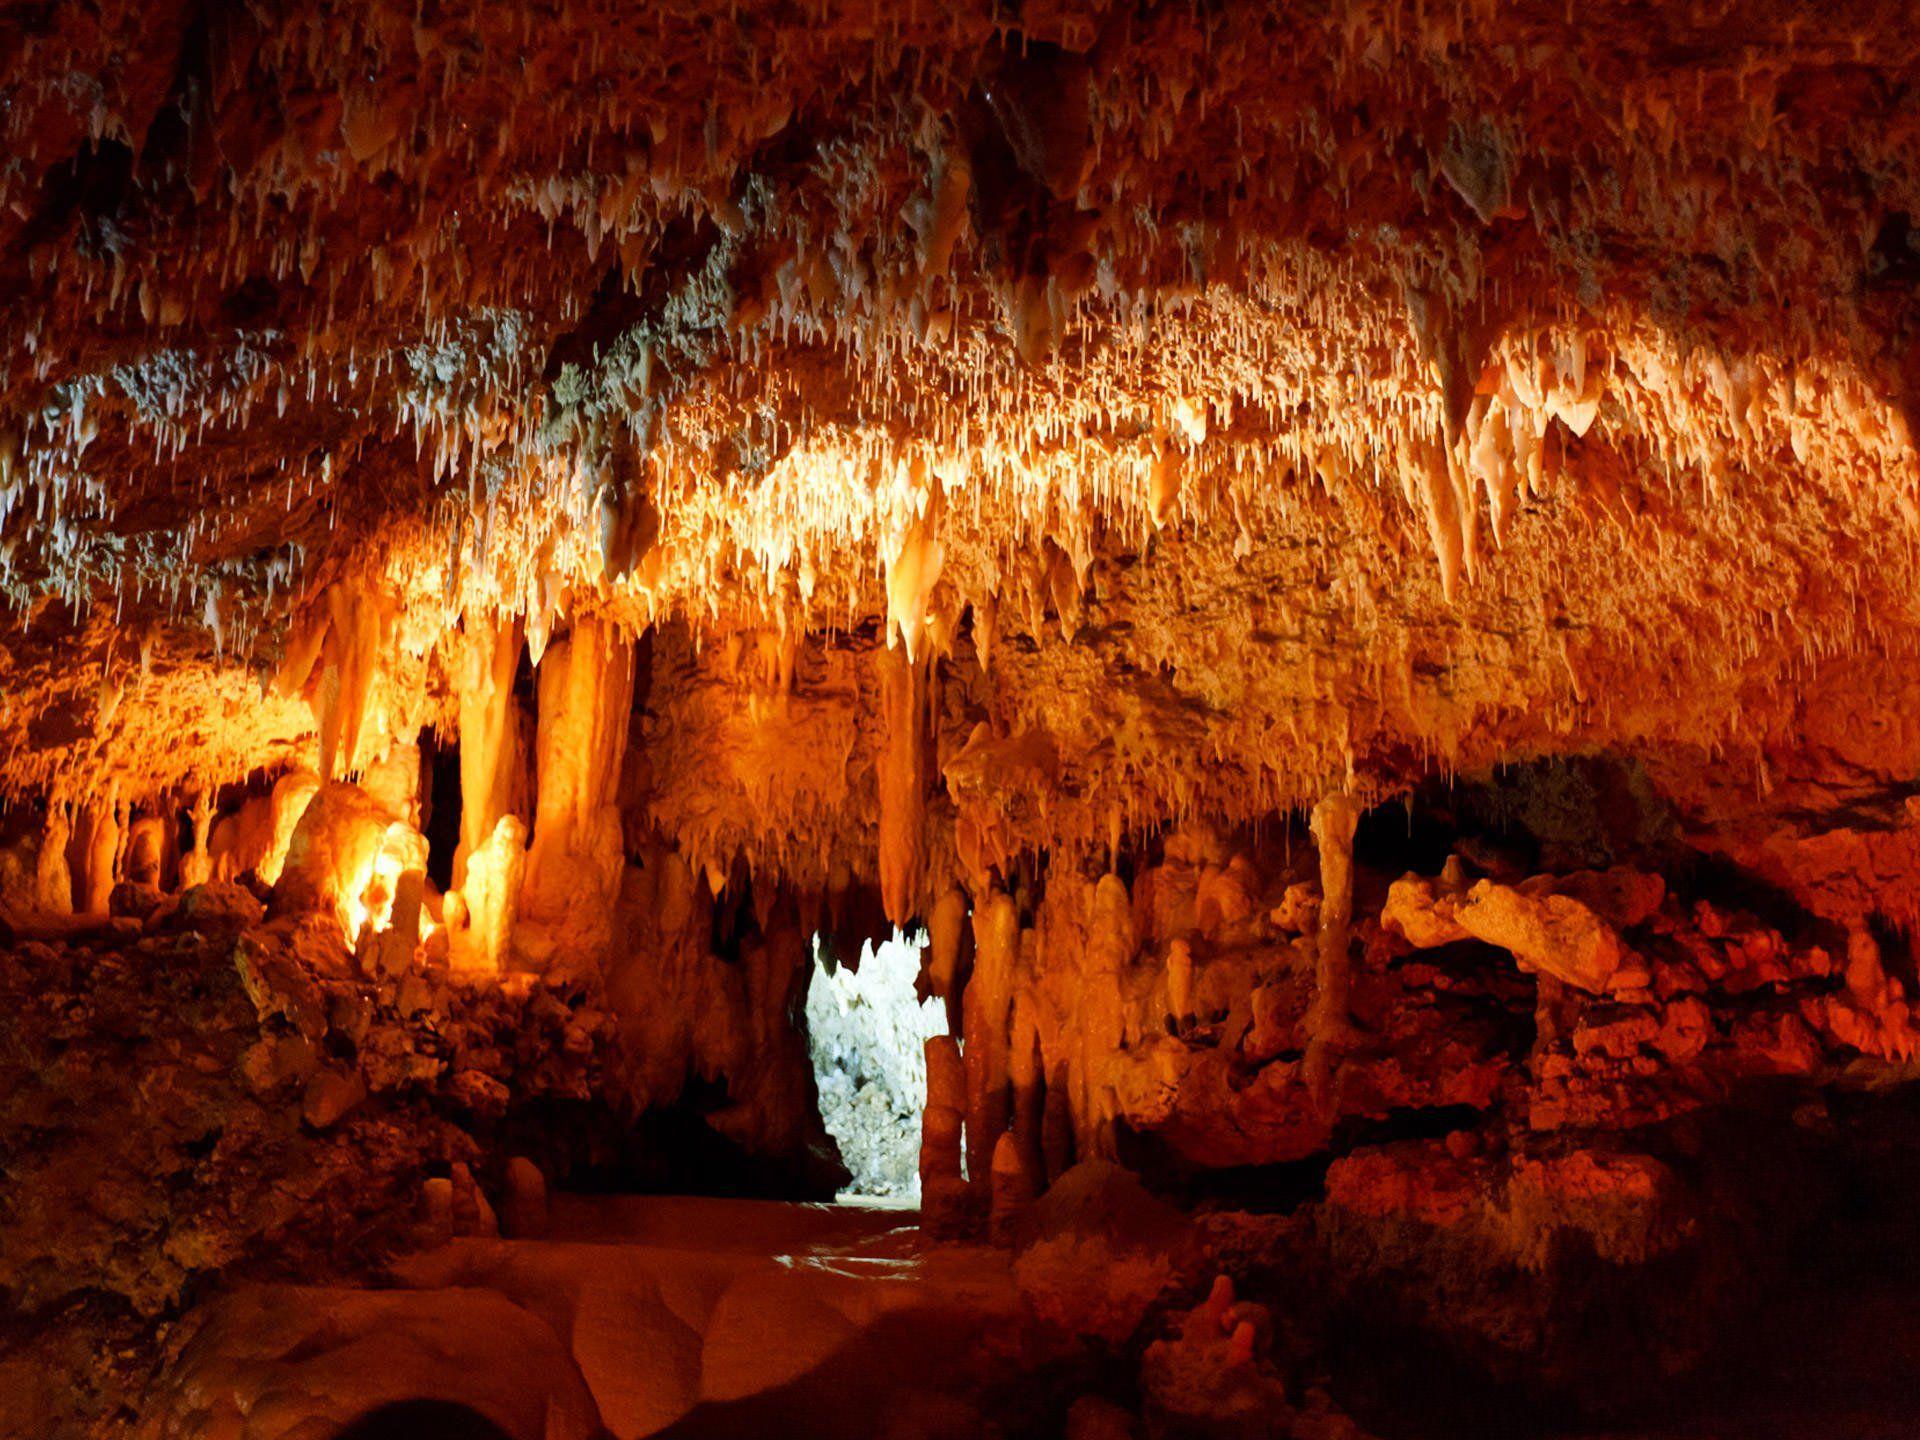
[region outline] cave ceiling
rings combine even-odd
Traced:
[[[0,30],[0,784],[13,796],[179,796],[314,760],[344,682],[366,745],[452,723],[460,637],[489,617],[517,617],[532,657],[584,618],[649,641],[644,754],[651,820],[703,862],[827,869],[869,854],[891,664],[913,667],[943,824],[930,844],[975,864],[1189,818],[1245,821],[1347,787],[1372,799],[1516,759],[1611,749],[1647,762],[1701,808],[1885,790],[1913,774],[1920,393],[1920,32],[1898,4],[874,3],[100,3],[8,6]]]

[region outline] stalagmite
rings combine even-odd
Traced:
[[[512,688],[521,645],[518,622],[501,618],[482,619],[469,615],[466,630],[457,646],[461,798],[460,843],[455,855],[452,882],[456,888],[463,884],[467,857],[494,834],[496,825],[511,808],[518,744]]]
[[[137,817],[130,826],[121,866],[121,871],[125,879],[135,884],[156,887],[161,884],[166,858],[166,830],[164,820],[151,814]]]
[[[615,802],[632,709],[633,645],[617,627],[600,619],[580,617],[567,637],[550,644],[539,666],[537,751],[538,800],[520,905],[521,926],[539,927],[527,937],[532,946],[567,963],[590,963],[602,958],[609,944],[624,855],[620,816]]]
[[[897,926],[907,924],[919,909],[926,868],[927,789],[930,782],[930,747],[926,729],[927,666],[889,649],[874,653],[881,704],[881,740],[876,766],[878,805],[879,878],[886,917]]]
[[[271,794],[269,807],[271,832],[266,851],[255,872],[261,881],[270,886],[276,884],[282,871],[295,829],[321,785],[320,778],[310,771],[291,771],[277,780]]]
[[[271,849],[273,840],[273,804],[270,796],[252,795],[245,799],[237,811],[221,817],[215,822],[209,844],[214,864],[213,879],[230,881],[250,872],[257,873]]]
[[[74,907],[74,890],[68,858],[71,830],[68,810],[64,802],[49,800],[44,830],[38,848],[35,872],[35,908],[42,913],[58,916],[72,914]]]
[[[926,1223],[936,1230],[954,1228],[965,1219],[966,1187],[963,1177],[963,1130],[966,1114],[968,1078],[957,1038],[942,1034],[925,1040],[927,1094],[922,1116],[922,1135],[919,1166],[923,1213]]]
[[[508,1162],[506,1182],[507,1190],[506,1200],[500,1216],[506,1234],[514,1238],[542,1238],[547,1232],[550,1219],[549,1197],[546,1179],[540,1168],[524,1156],[515,1156]]]
[[[116,879],[114,868],[120,842],[120,813],[116,791],[110,789],[106,797],[90,804],[82,813],[80,868],[76,877],[75,912],[102,917],[109,913],[111,893]]]
[[[356,942],[369,920],[369,891],[392,830],[408,830],[355,785],[336,781],[320,789],[297,824],[273,898],[273,910],[281,914],[330,913],[336,918],[349,945]]]
[[[1036,1190],[1047,1176],[1044,1137],[1046,1093],[1042,1044],[1030,990],[1016,993],[1012,1020],[1008,1070],[1011,1089],[1011,1140],[1016,1146],[1024,1173]]]
[[[450,957],[456,972],[492,976],[505,971],[526,872],[526,828],[516,815],[502,815],[485,841],[469,854],[461,889],[449,898]]]
[[[190,815],[192,838],[190,849],[182,859],[180,868],[182,888],[190,888],[207,883],[213,876],[213,858],[211,852],[211,834],[215,816],[213,795],[203,788],[196,796]]]
[[[999,1243],[1011,1242],[1015,1228],[1031,1206],[1036,1194],[1035,1183],[1013,1133],[1001,1134],[995,1146],[991,1160],[989,1225],[992,1238]]]
[[[1049,1185],[1060,1178],[1078,1160],[1070,1075],[1063,1061],[1047,1076],[1042,1121],[1042,1146],[1046,1180]]]
[[[1192,958],[1191,947],[1185,938],[1176,938],[1169,945],[1165,965],[1165,979],[1168,1015],[1177,1032],[1191,1026],[1194,1017],[1192,987]]]
[[[1351,1037],[1349,954],[1353,874],[1353,842],[1358,820],[1357,808],[1346,793],[1328,795],[1313,808],[1310,827],[1318,848],[1321,884],[1314,1000],[1307,1021],[1308,1042],[1302,1070],[1318,1104],[1324,1109],[1329,1103],[1334,1060]]]
[[[996,890],[975,907],[973,922],[975,953],[973,969],[964,991],[963,1007],[967,1105],[966,1146],[968,1173],[976,1185],[986,1185],[994,1148],[1009,1122],[1010,1090],[1011,1004],[1019,941],[1018,915],[1011,897]]]
[[[360,783],[363,789],[395,818],[417,828],[420,818],[421,754],[416,737],[397,738],[381,758],[365,767]]]
[[[365,913],[356,947],[362,968],[371,975],[398,978],[410,968],[420,938],[428,853],[426,839],[410,825],[398,821],[387,828],[374,863],[369,885],[363,891],[361,905]]]

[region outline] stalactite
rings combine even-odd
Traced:
[[[931,994],[945,1001],[949,1032],[958,1034],[962,1028],[962,976],[963,943],[967,937],[967,901],[964,892],[956,886],[948,888],[934,903],[926,918],[929,937],[927,972]]]
[[[358,769],[370,692],[384,655],[391,618],[388,599],[366,586],[342,583],[330,587],[325,596],[330,620],[321,649],[318,705],[320,774],[328,781]]]
[[[886,568],[886,585],[889,648],[897,634],[910,663],[922,657],[929,599],[942,573],[945,551],[937,535],[937,514],[932,506],[927,514],[915,519]]]

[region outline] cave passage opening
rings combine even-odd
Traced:
[[[948,1033],[946,1007],[939,998],[921,996],[919,982],[929,937],[923,928],[909,933],[895,929],[889,938],[864,942],[857,965],[837,963],[820,935],[813,940],[813,966],[805,1006],[808,1043],[822,1121],[836,1141],[851,1178],[838,1197],[843,1201],[918,1204],[921,1125],[927,1090],[925,1043],[931,1037]]]

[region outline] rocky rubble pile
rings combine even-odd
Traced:
[[[507,1160],[498,1141],[517,1107],[594,1096],[608,1028],[602,1014],[580,998],[539,987],[468,989],[419,964],[398,975],[361,973],[338,933],[313,917],[263,923],[260,902],[237,886],[193,889],[145,924],[125,919],[56,939],[22,939],[0,950],[0,1291],[0,1387],[70,1348],[74,1326],[93,1336],[125,1335],[129,1381],[168,1319],[213,1284],[246,1274],[317,1278],[371,1273],[395,1252],[453,1221],[426,1204],[434,1186],[479,1171],[498,1195]],[[481,1223],[470,1201],[465,1224]]]

